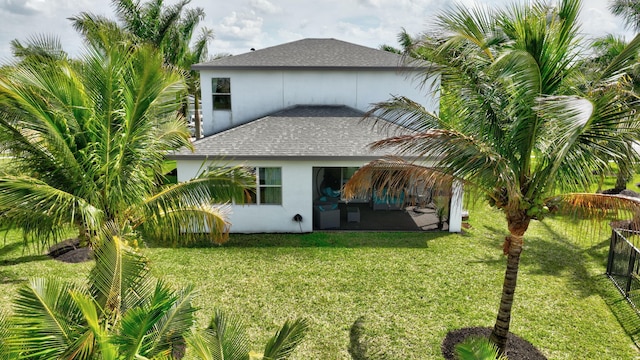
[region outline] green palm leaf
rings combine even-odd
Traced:
[[[243,323],[238,318],[224,314],[221,310],[217,309],[208,327],[201,331],[195,332],[188,338],[188,342],[199,358],[210,360],[249,360],[249,348],[248,341],[243,329]]]
[[[308,321],[304,319],[298,319],[294,321],[287,321],[267,343],[264,350],[264,360],[284,360],[289,358],[297,346],[300,344],[307,332],[309,327]]]
[[[98,305],[105,313],[108,321],[116,321],[119,313],[123,313],[132,308],[142,306],[149,301],[150,296],[153,292],[153,282],[149,275],[148,260],[142,256],[132,251],[124,242],[119,230],[113,224],[104,230],[102,240],[95,250],[96,263],[89,276],[90,292],[95,299]]]
[[[60,358],[70,346],[74,345],[87,326],[81,310],[70,294],[81,290],[74,285],[65,284],[55,279],[34,279],[18,290],[18,294],[14,302],[14,314],[10,323],[10,336],[6,341],[7,346],[14,351],[20,351],[24,357],[35,359]]]
[[[121,330],[115,341],[120,347],[127,358],[143,357],[148,358],[155,358],[159,356],[170,357],[173,347],[184,342],[183,335],[193,326],[193,313],[195,309],[190,305],[194,294],[193,287],[177,292],[171,290],[159,281],[153,294],[148,304],[127,311],[121,321]]]

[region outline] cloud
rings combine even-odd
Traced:
[[[250,3],[250,7],[257,12],[271,15],[281,13],[282,9],[274,4],[267,0],[251,0]]]
[[[255,11],[239,12],[233,11],[231,14],[224,18],[219,26],[214,29],[221,38],[228,39],[243,40],[248,41],[259,38],[262,34],[263,18],[256,15]]]
[[[37,0],[35,3],[32,1],[0,0],[0,9],[12,14],[21,15],[32,15],[36,14],[40,12]]]

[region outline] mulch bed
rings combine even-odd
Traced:
[[[484,327],[471,327],[451,331],[447,334],[441,345],[441,350],[445,359],[450,360],[456,360],[454,349],[457,344],[463,341],[468,337],[483,337],[487,338],[490,336],[492,329]],[[548,360],[545,356],[529,342],[509,332],[507,339],[506,354],[508,359],[517,360]]]
[[[93,251],[88,247],[80,247],[79,239],[69,239],[53,245],[50,248],[48,252],[49,256],[59,261],[69,263],[76,263],[85,262],[93,259]]]

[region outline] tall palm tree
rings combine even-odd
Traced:
[[[580,91],[578,28],[579,0],[562,0],[555,8],[536,1],[523,5],[514,5],[504,10],[456,7],[442,13],[437,20],[438,32],[422,40],[420,54],[429,61],[428,78],[437,73],[442,85],[440,114],[432,114],[410,99],[399,97],[375,105],[369,113],[415,130],[414,134],[392,137],[373,144],[374,148],[392,148],[405,157],[384,159],[370,163],[357,172],[345,186],[345,197],[360,196],[376,184],[384,183],[388,192],[398,191],[419,177],[436,180],[458,179],[489,199],[489,203],[505,214],[509,233],[502,245],[507,262],[499,310],[491,339],[504,354],[516,287],[520,257],[523,250],[524,236],[532,220],[542,220],[547,213],[546,203],[552,198],[559,203],[572,203],[575,207],[585,202],[608,199],[606,195],[586,194],[560,197],[561,192],[584,191],[594,180],[594,172],[603,169],[609,160],[620,158],[611,145],[628,143],[636,136],[638,125],[629,115],[633,110],[620,97],[618,81],[640,45],[640,37],[634,39],[624,51],[610,63],[584,91]],[[418,160],[429,156],[436,164],[427,168]]]
[[[119,28],[122,33],[135,41],[153,44],[163,54],[166,64],[179,68],[183,71],[188,84],[188,93],[194,97],[196,109],[195,116],[196,138],[200,138],[201,130],[201,121],[197,107],[199,100],[199,73],[191,70],[192,65],[206,60],[208,56],[208,43],[214,37],[211,29],[203,28],[191,45],[193,36],[196,29],[205,16],[204,10],[200,8],[186,8],[192,0],[182,0],[170,6],[165,6],[163,0],[155,0],[142,3],[138,0],[111,0],[116,14],[117,22],[104,17],[85,12],[71,18],[74,28],[84,35],[89,42],[98,44],[105,41],[100,36],[102,28]],[[186,117],[188,113],[187,106],[187,98],[184,97],[182,113]]]
[[[108,222],[114,222],[121,229],[175,244],[192,241],[200,237],[204,229],[210,230],[209,241],[220,242],[225,241],[228,228],[224,207],[212,205],[243,198],[244,189],[251,184],[252,177],[240,168],[211,169],[198,179],[174,185],[163,185],[163,166],[166,153],[182,147],[190,147],[189,133],[185,123],[177,114],[185,84],[179,73],[163,65],[163,58],[151,45],[117,42],[101,48],[89,47],[81,61],[72,61],[65,58],[39,58],[34,61],[24,61],[0,75],[0,148],[13,156],[11,163],[0,171],[0,222],[23,229],[27,235],[42,239],[48,234],[61,235],[68,224],[77,227],[80,238],[88,241]]]

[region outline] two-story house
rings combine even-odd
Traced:
[[[419,102],[429,111],[437,112],[440,99],[420,87],[424,68],[404,66],[400,55],[332,39],[305,39],[196,65],[192,67],[200,72],[202,92],[203,132],[205,137],[194,143],[195,152],[181,151],[170,157],[177,160],[178,180],[183,181],[193,177],[209,164],[243,164],[255,171],[257,184],[250,203],[233,206],[231,217],[232,232],[309,232],[319,228],[341,228],[336,219],[353,221],[352,228],[358,228],[358,222],[366,222],[365,213],[354,213],[356,204],[378,210],[403,209],[404,199],[386,199],[376,202],[374,193],[370,198],[352,202],[349,215],[343,203],[338,207],[334,202],[340,200],[340,188],[360,166],[391,153],[370,150],[368,145],[377,140],[410,130],[392,126],[381,126],[372,119],[363,120],[363,116],[373,103],[387,100],[393,95],[402,95]],[[461,191],[455,191],[450,203],[448,231],[461,231]]]

